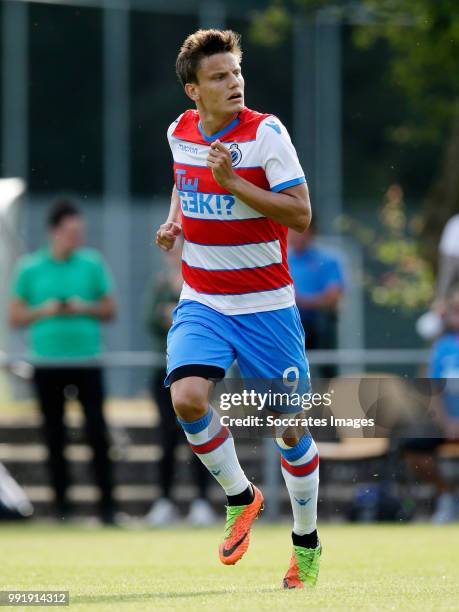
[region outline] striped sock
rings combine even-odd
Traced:
[[[295,447],[289,447],[284,443],[282,438],[277,438],[276,442],[281,454],[281,469],[290,496],[294,520],[293,532],[298,535],[303,535],[311,533],[316,529],[318,488],[319,482],[319,457],[316,445],[311,436],[304,434]]]
[[[179,422],[183,429],[192,450],[223,488],[227,495],[232,496],[241,493],[247,489],[249,482],[240,465],[237,457],[233,438],[228,427],[221,425],[220,418],[210,405],[208,411],[203,417],[196,421],[188,422],[178,418]]]

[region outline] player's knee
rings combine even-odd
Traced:
[[[287,446],[292,447],[296,446],[299,442],[305,432],[304,428],[300,426],[288,426],[282,433],[282,440]]]
[[[207,394],[202,392],[202,390],[192,385],[186,384],[178,381],[171,386],[171,396],[174,410],[178,417],[186,421],[193,421],[197,420],[205,415],[208,409],[208,401]]]
[[[284,433],[282,436],[282,440],[287,446],[292,447],[296,446],[299,442],[301,435],[299,435],[294,432],[289,432],[291,433]]]

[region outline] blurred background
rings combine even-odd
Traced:
[[[454,1],[336,2],[303,0],[299,2],[150,0],[3,0],[0,4],[0,177],[19,180],[0,183],[0,360],[0,460],[23,489],[38,518],[52,514],[52,496],[27,358],[27,341],[23,333],[8,330],[7,311],[12,270],[18,257],[46,244],[46,210],[56,196],[67,195],[76,201],[87,219],[87,244],[103,253],[114,279],[118,318],[105,329],[103,361],[107,386],[106,406],[118,508],[132,516],[143,516],[159,494],[157,465],[161,455],[158,414],[149,392],[152,367],[163,362],[164,354],[152,351],[145,315],[152,283],[165,270],[165,260],[154,246],[154,231],[167,215],[173,178],[166,128],[189,104],[175,76],[175,55],[186,36],[200,27],[229,28],[241,33],[247,107],[277,115],[288,128],[307,176],[315,218],[318,244],[340,260],[345,286],[338,313],[336,349],[310,351],[312,367],[334,364],[340,376],[381,372],[399,378],[425,375],[430,345],[416,333],[416,320],[434,304],[440,235],[447,221],[459,211],[459,131],[458,127],[459,9]],[[435,502],[435,486],[415,479],[388,440],[352,447],[324,446],[320,516],[330,519],[379,518],[377,504],[392,506],[390,518],[428,517]],[[78,515],[92,515],[97,494],[89,467],[91,453],[85,445],[81,413],[73,401],[65,414],[69,432],[66,452],[71,468],[70,498]],[[288,511],[287,494],[276,475],[277,461],[266,444],[241,442],[241,459],[251,477],[266,484],[272,498],[271,519]],[[177,447],[177,475],[174,494],[182,514],[195,493],[189,478],[190,455],[183,439]],[[444,460],[450,478],[457,478],[456,457],[448,452]],[[220,492],[210,487],[211,504],[222,504]],[[392,489],[382,502],[384,486]]]

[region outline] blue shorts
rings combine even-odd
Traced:
[[[173,313],[173,324],[168,334],[167,347],[167,376],[165,382],[166,386],[170,385],[169,376],[176,368],[188,365],[207,365],[219,367],[226,372],[235,360],[244,379],[285,380],[299,382],[298,392],[310,391],[309,368],[305,353],[305,337],[298,310],[296,306],[265,312],[237,315],[225,315],[200,303],[189,300],[181,300]]]

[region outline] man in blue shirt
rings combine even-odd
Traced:
[[[307,349],[334,349],[337,345],[337,310],[343,294],[344,284],[343,274],[340,262],[331,254],[316,245],[314,241],[315,233],[313,223],[305,232],[301,233],[289,230],[289,252],[288,261],[290,272],[294,282],[296,301],[305,332]],[[327,365],[319,368],[319,375],[325,378],[333,378],[336,374],[336,365]]]
[[[430,377],[434,378],[447,379],[442,394],[442,424],[450,437],[455,438],[459,438],[459,332],[447,331],[434,345],[430,365]],[[459,289],[455,291],[457,306],[459,316]]]
[[[445,311],[444,318],[445,332],[433,345],[429,363],[429,378],[438,379],[437,392],[432,398],[432,404],[438,429],[426,432],[425,437],[417,438],[407,438],[404,442],[402,447],[405,453],[405,459],[416,474],[416,478],[430,483],[434,486],[436,494],[435,510],[431,519],[434,524],[442,524],[451,522],[459,518],[459,499],[453,483],[445,479],[439,468],[437,450],[446,440],[459,441],[459,286],[451,289],[445,303]]]

